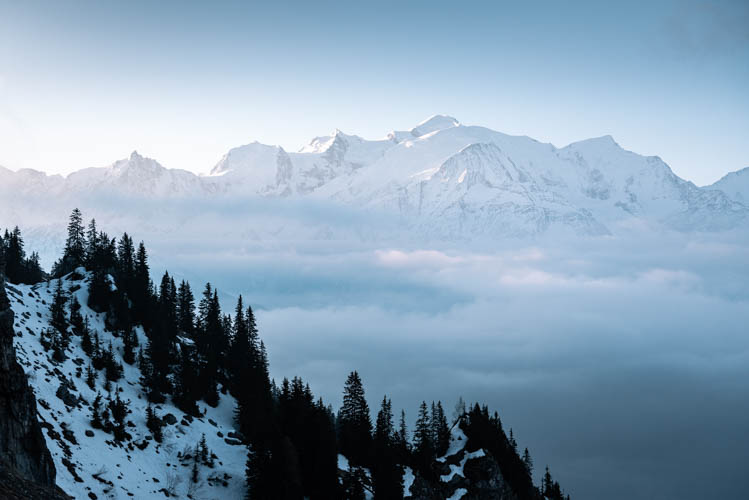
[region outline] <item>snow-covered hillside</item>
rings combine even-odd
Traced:
[[[142,375],[137,362],[131,365],[124,361],[122,340],[107,329],[105,316],[87,307],[89,275],[82,267],[63,278],[33,285],[6,285],[5,289],[15,316],[15,345],[18,363],[24,368],[37,401],[38,419],[57,471],[56,484],[75,498],[120,498],[157,499],[168,497],[199,499],[244,499],[247,449],[234,429],[235,400],[228,394],[219,395],[219,404],[214,408],[199,402],[200,418],[181,412],[169,399],[151,407],[162,422],[160,438],[149,427],[147,413],[149,406],[141,384]],[[463,498],[465,494],[506,493],[502,498],[514,498],[495,460],[483,449],[467,450],[468,439],[457,421],[452,427],[448,449],[436,462],[437,477],[427,480],[405,466],[403,480],[405,498]],[[107,382],[106,371],[92,368],[92,358],[86,354],[82,336],[76,336],[68,326],[71,340],[60,360],[49,345],[52,317],[50,309],[59,282],[66,297],[75,297],[82,306],[80,312],[102,349],[113,352],[113,360],[123,368],[122,377],[114,382]],[[119,439],[106,422],[114,422],[116,409],[108,403],[117,399],[126,403],[125,437]],[[338,455],[339,480],[344,484],[352,471],[346,456]],[[363,468],[365,498],[373,498],[372,472]],[[139,343],[143,347],[148,341],[142,327],[135,327]],[[93,425],[98,414],[105,425]]]
[[[611,235],[633,226],[684,231],[717,231],[749,227],[747,171],[731,174],[712,186],[699,187],[675,175],[659,157],[644,157],[621,148],[610,135],[582,141],[560,148],[525,137],[511,136],[478,126],[466,126],[450,116],[435,116],[406,131],[394,131],[375,141],[337,131],[315,138],[297,152],[287,152],[282,147],[252,143],[232,149],[204,176],[182,170],[168,169],[136,153],[107,167],[82,169],[66,177],[46,175],[37,171],[0,169],[0,220],[21,224],[36,248],[50,246],[48,224],[58,225],[74,206],[96,214],[109,228],[137,227],[161,237],[167,232],[183,235],[196,232],[196,218],[215,233],[209,237],[257,241],[298,240],[383,241],[461,241],[532,237],[552,231],[588,236]],[[241,221],[227,222],[226,211]]]
[[[187,416],[168,401],[153,408],[165,422],[162,443],[157,442],[146,425],[147,402],[139,382],[141,375],[138,365],[129,365],[122,360],[122,341],[105,330],[104,316],[86,307],[88,290],[85,278],[76,281],[69,276],[62,279],[64,290],[73,292],[82,306],[81,313],[89,322],[92,332],[98,334],[104,349],[111,343],[116,359],[123,367],[123,378],[111,384],[111,396],[130,403],[126,429],[131,438],[117,444],[112,434],[91,427],[92,405],[98,393],[103,395],[102,404],[107,400],[104,371],[98,372],[94,390],[86,384],[86,371],[90,361],[81,346],[81,337],[73,336],[64,361],[58,363],[42,345],[43,332],[49,327],[51,303],[57,280],[32,286],[8,285],[6,289],[15,316],[16,348],[19,363],[24,367],[36,396],[40,422],[57,470],[57,484],[75,498],[112,498],[163,499],[166,491],[175,497],[201,499],[244,498],[247,448],[233,435],[234,398],[221,394],[219,404],[215,409],[200,402],[204,415],[198,419]],[[198,460],[198,481],[193,481],[195,450],[204,435],[209,453],[206,462]],[[142,328],[137,328],[141,346],[146,342]]]

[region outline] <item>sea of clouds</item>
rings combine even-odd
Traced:
[[[344,249],[277,245],[223,251],[220,258],[182,253],[171,260],[177,274],[212,276],[228,308],[239,293],[257,309],[260,331],[269,349],[272,375],[277,379],[299,375],[311,384],[313,391],[338,408],[346,373],[356,369],[362,375],[373,411],[385,393],[413,419],[420,401],[442,400],[450,409],[458,398],[485,403],[501,414],[505,427],[513,429],[521,447],[530,448],[540,472],[547,463],[574,498],[700,498],[737,496],[749,451],[749,244],[738,236],[661,234],[633,241],[614,238],[568,242],[550,240],[510,244],[494,251],[399,247]]]
[[[535,461],[537,478],[546,464],[574,499],[622,498],[694,499],[742,497],[749,450],[749,241],[745,232],[694,234],[654,231],[640,227],[618,228],[611,237],[589,239],[549,236],[523,241],[498,238],[492,243],[423,241],[365,238],[386,225],[376,217],[342,212],[341,207],[243,202],[209,205],[191,202],[145,203],[124,209],[122,203],[93,200],[83,214],[97,217],[100,226],[116,237],[124,230],[147,242],[156,282],[163,270],[190,281],[197,296],[207,280],[219,289],[224,309],[232,311],[238,294],[256,309],[260,331],[270,353],[271,373],[276,380],[299,375],[309,382],[314,393],[338,409],[344,380],[351,369],[360,371],[373,413],[386,393],[413,421],[420,401],[442,400],[450,412],[458,397],[480,402],[499,412],[506,429],[512,428],[521,448],[528,447]],[[52,218],[31,209],[26,212],[28,249],[40,246],[47,266],[61,245],[67,210],[57,210]]]

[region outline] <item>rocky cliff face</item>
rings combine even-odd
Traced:
[[[0,273],[0,494],[4,498],[65,498],[55,491],[56,470],[38,422],[36,400],[23,370],[17,361],[13,342],[14,334],[13,325],[14,317],[6,294],[4,277]],[[37,497],[35,491],[40,492]]]
[[[405,497],[409,500],[436,500],[448,498],[460,498],[464,500],[521,500],[507,483],[501,473],[499,465],[494,458],[485,454],[482,450],[470,454],[464,449],[436,464],[440,477],[440,481],[429,481],[417,475]]]

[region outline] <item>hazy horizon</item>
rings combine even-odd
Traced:
[[[445,2],[364,5],[321,2],[314,4],[229,2],[214,6],[168,2],[115,4],[81,1],[69,5],[5,1],[0,4],[0,165],[13,169],[30,168],[55,173],[105,165],[136,150],[170,167],[198,172],[215,163],[230,148],[255,140],[294,151],[313,137],[338,129],[368,138],[380,137],[393,128],[412,126],[433,113],[451,114],[462,121],[513,135],[525,135],[560,146],[582,139],[610,134],[626,149],[663,158],[677,174],[702,186],[749,165],[749,99],[745,90],[749,85],[749,8],[744,2],[633,2],[615,5],[589,1],[566,5],[550,2],[531,4],[480,2],[456,5]]]
[[[166,168],[187,170],[197,175],[203,175],[208,174],[213,167],[218,163],[221,157],[217,158],[215,162],[202,168],[190,170],[177,166],[172,166],[164,165],[159,159],[145,155],[140,151],[135,149],[128,154],[121,157],[112,159],[109,163],[102,165],[93,165],[85,166],[66,172],[57,172],[42,168],[38,168],[24,167],[34,170],[42,172],[48,175],[61,175],[65,177],[79,170],[90,168],[105,168],[117,161],[128,158],[131,154],[136,153],[147,158],[153,159]],[[393,128],[383,135],[375,137],[362,137],[364,140],[380,140],[386,137],[387,133],[396,130],[409,130],[432,117],[441,115],[456,118],[460,123],[460,120],[453,115],[447,114],[434,114],[419,122],[407,127],[400,128]],[[310,138],[307,142],[294,149],[287,150],[287,152],[297,152],[322,135]],[[553,146],[560,149],[575,143],[596,137],[589,137],[580,139],[564,145],[549,143]],[[715,179],[716,181],[722,178],[726,175],[749,167],[749,166],[725,172]],[[251,141],[246,143],[235,145],[231,148],[239,147],[260,141]],[[361,136],[353,131],[340,131],[348,135]],[[12,171],[17,171],[22,169],[14,168],[0,164],[0,166],[8,169]],[[461,125],[468,126],[484,126],[480,124],[468,124],[461,122]],[[691,181],[700,186],[694,179],[685,178],[685,180]],[[277,146],[284,147],[278,144],[266,144],[272,146]],[[330,135],[334,134],[338,129],[330,131]],[[221,154],[222,158],[229,150]],[[675,171],[673,165],[668,166]],[[630,150],[620,144],[625,150]],[[636,150],[631,152],[639,154]],[[612,137],[615,141],[617,137]],[[526,136],[534,139],[532,136]]]

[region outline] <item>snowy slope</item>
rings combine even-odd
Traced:
[[[247,224],[252,230],[229,223],[222,230],[255,240],[274,240],[279,238],[357,240],[367,238],[392,241],[417,240],[465,241],[479,239],[526,238],[557,230],[583,236],[610,235],[633,225],[689,231],[714,231],[749,228],[748,172],[733,173],[712,186],[701,188],[675,175],[659,157],[646,157],[623,149],[609,136],[580,141],[561,148],[525,137],[511,136],[482,127],[463,125],[453,117],[436,115],[407,131],[393,131],[382,139],[370,140],[338,131],[315,138],[298,152],[287,152],[282,147],[252,143],[232,149],[205,176],[168,168],[136,153],[107,167],[83,169],[64,178],[30,170],[0,170],[0,219],[16,222],[31,230],[83,203],[110,227],[133,226],[116,221],[136,218],[138,226],[149,226],[157,234],[182,226],[184,208],[206,207],[199,215],[221,219],[219,207],[231,207],[237,215],[252,216],[259,200],[279,200],[273,215]],[[388,222],[388,231],[341,226],[341,214],[361,214]],[[329,206],[310,221],[307,203]],[[156,222],[149,219],[154,206],[167,212]],[[196,230],[187,223],[182,234]]]
[[[79,337],[73,336],[66,361],[57,364],[40,344],[40,332],[49,325],[49,309],[57,280],[33,286],[8,285],[6,289],[15,316],[16,348],[19,363],[24,366],[37,399],[40,421],[57,470],[57,484],[75,498],[114,498],[161,499],[165,497],[162,489],[172,489],[177,497],[186,498],[189,492],[194,499],[243,498],[246,448],[235,440],[226,440],[233,428],[234,399],[227,395],[222,395],[217,409],[198,403],[206,414],[187,423],[182,412],[168,402],[154,407],[160,417],[170,413],[176,417],[176,424],[165,426],[163,442],[159,444],[152,439],[145,422],[146,400],[139,383],[140,373],[138,368],[121,362],[122,342],[104,330],[104,317],[87,308],[87,287],[85,281],[62,280],[66,290],[80,286],[74,293],[82,306],[81,313],[89,318],[92,329],[98,333],[105,347],[111,341],[118,360],[124,367],[124,378],[112,385],[121,389],[120,398],[130,401],[130,413],[126,419],[134,424],[126,429],[133,436],[130,442],[115,444],[112,435],[90,427],[91,411],[89,406],[99,390],[106,398],[103,371],[98,376],[96,391],[89,388],[84,379],[88,358],[81,348]],[[198,484],[190,480],[192,460],[180,460],[179,454],[191,453],[203,434],[211,451],[217,456],[214,467],[201,466]],[[70,392],[77,401],[69,407],[56,394],[63,380],[72,381]],[[146,341],[143,331],[139,329],[139,341],[144,346]]]
[[[749,207],[749,167],[733,172],[727,174],[718,181],[710,186],[709,188],[723,191],[730,198],[735,201],[743,204]]]
[[[65,190],[71,192],[98,192],[105,194],[110,191],[119,194],[156,197],[184,196],[197,194],[203,191],[205,187],[195,175],[188,171],[176,169],[166,169],[153,159],[146,158],[133,151],[129,158],[120,160],[107,167],[97,168],[87,168],[70,174],[65,180]]]

